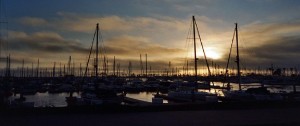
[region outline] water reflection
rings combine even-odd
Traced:
[[[25,99],[26,97],[26,102],[34,102],[34,107],[63,107],[67,106],[66,99],[65,97],[67,97],[71,94],[67,93],[54,93],[56,94],[45,92],[47,93],[37,93],[34,95],[24,95]],[[12,101],[18,98],[20,98],[20,94],[16,94],[18,95],[12,96],[8,99],[11,101]],[[80,97],[79,93],[75,92],[77,93],[73,93],[73,96],[76,97]]]
[[[285,86],[271,85],[263,85],[272,93],[280,93],[284,92],[288,93],[293,92],[293,86],[289,85]],[[242,89],[243,90],[247,90],[249,88],[254,88],[263,86],[259,83],[250,83],[248,84],[243,84],[241,85]],[[225,89],[213,89],[207,90],[199,89],[198,91],[210,92],[211,93],[218,94],[220,96],[224,96],[224,95],[221,91]],[[230,83],[231,89],[232,90],[239,90],[238,84],[236,83]],[[223,83],[221,82],[214,82],[214,85],[217,86],[223,87]],[[298,86],[296,86],[296,90],[299,91],[300,89],[300,87]],[[226,84],[225,85],[226,87]]]
[[[151,102],[152,102],[153,94],[156,94],[156,92],[141,92],[139,93],[128,93],[127,92],[126,97],[128,97],[144,101]],[[168,101],[167,100],[163,100],[163,103],[168,103]]]
[[[37,93],[34,95],[25,95],[24,97],[26,98],[26,102],[34,102],[34,107],[63,107],[67,106],[66,99],[65,97],[67,97],[71,94],[67,93],[51,93],[45,92],[47,93]],[[144,101],[151,102],[152,102],[153,94],[156,94],[156,92],[142,92],[138,93],[127,93],[126,96],[132,98]],[[269,85],[265,85],[263,86],[268,87],[268,89],[271,93],[286,92],[292,92],[293,90],[293,86],[279,86]],[[199,91],[203,91],[218,94],[219,96],[223,96],[222,89],[201,90],[199,88]],[[250,84],[242,85],[242,89],[245,90],[248,88],[259,87],[262,85],[259,83],[252,83]],[[233,84],[231,84],[232,90],[238,90],[238,84],[231,83]],[[12,101],[20,97],[19,93],[18,95],[12,96],[8,100]],[[217,86],[223,87],[223,83],[221,82],[214,82],[214,85]],[[77,92],[73,93],[74,98],[75,97],[80,97],[80,92]],[[300,87],[296,85],[296,90],[299,91]],[[168,101],[163,99],[163,103],[168,103]]]

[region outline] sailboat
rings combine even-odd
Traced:
[[[236,101],[278,101],[283,100],[283,97],[281,95],[277,94],[273,94],[268,91],[266,87],[250,88],[249,88],[246,90],[242,90],[241,85],[241,79],[240,62],[238,40],[238,25],[239,24],[235,23],[234,38],[235,36],[236,44],[236,61],[235,61],[237,65],[237,74],[238,90],[230,90],[230,83],[227,84],[227,90],[223,90],[224,98],[225,100]],[[228,65],[231,53],[232,45],[234,41],[233,40],[235,39],[232,39],[232,41],[229,56],[226,69],[225,78],[226,78],[228,70]]]
[[[91,80],[87,83],[83,83],[85,82],[84,79],[86,79],[89,61],[90,61],[91,55],[93,48],[93,43],[92,44],[89,55],[84,76],[82,83],[83,90],[81,94],[81,98],[76,98],[76,100],[74,100],[70,94],[70,97],[67,97],[67,102],[72,104],[69,105],[94,105],[113,104],[119,104],[122,102],[123,94],[119,95],[113,90],[108,89],[99,87],[107,81],[102,77],[103,78],[99,78],[98,63],[98,55],[99,49],[98,45],[99,37],[99,23],[98,25],[97,23],[96,28],[94,35],[93,42],[94,42],[95,37],[96,39],[96,56],[94,65],[94,70],[95,76],[91,77]]]
[[[216,102],[218,101],[217,94],[213,94],[208,92],[200,91],[198,91],[198,84],[199,84],[197,80],[198,80],[197,71],[197,60],[198,60],[196,52],[196,29],[199,37],[200,39],[200,36],[197,24],[194,15],[192,18],[193,33],[194,49],[194,64],[195,78],[193,83],[193,87],[187,86],[177,87],[175,90],[171,91],[168,92],[168,97],[185,101],[199,101],[212,102]],[[202,43],[201,43],[203,51],[206,60],[206,57],[204,49]],[[201,39],[200,40],[201,42]]]

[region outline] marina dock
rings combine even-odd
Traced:
[[[134,105],[150,105],[153,103],[145,101],[141,100],[128,97],[124,97],[123,102],[128,103]]]

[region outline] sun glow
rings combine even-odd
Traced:
[[[216,60],[222,58],[222,53],[220,53],[220,52],[217,48],[207,47],[209,48],[205,48],[205,53],[207,58],[210,59]],[[202,50],[198,49],[196,53],[197,53],[197,57],[200,58],[204,58],[204,55]],[[194,57],[194,53],[193,50],[189,50],[188,57],[194,58],[192,57]]]
[[[211,50],[207,50],[206,53],[206,55],[208,58],[217,59],[221,58],[221,56],[218,52]]]

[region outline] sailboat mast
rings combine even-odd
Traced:
[[[95,71],[96,77],[98,77],[98,50],[99,52],[98,47],[98,42],[99,28],[99,23],[97,23],[96,30],[96,58]]]
[[[143,67],[142,56],[140,53],[140,65],[141,69],[140,67],[141,72],[141,76],[143,76],[144,71]]]
[[[36,72],[36,77],[39,77],[39,58],[38,58],[37,71],[36,70],[37,74]]]
[[[195,33],[196,35],[195,30],[195,18],[193,15],[192,19],[193,17],[193,33],[194,47],[194,62],[195,68],[194,66],[195,70],[195,80],[197,77],[197,63],[196,50],[196,40],[195,35],[196,37]]]
[[[21,77],[25,77],[24,74],[24,60],[23,58],[22,62],[21,75]]]
[[[189,73],[189,67],[188,63],[189,65],[188,61],[188,59],[186,65],[187,65],[186,72],[187,76]]]
[[[52,77],[55,77],[56,73],[55,72],[56,66],[56,62],[54,62],[54,64],[52,72]]]
[[[115,72],[116,63],[115,62],[115,57],[114,55],[113,66],[113,75],[115,76],[116,75]]]
[[[145,75],[147,78],[147,66],[148,68],[147,64],[148,66],[147,61],[147,54],[145,54],[146,60],[146,68]]]
[[[239,53],[238,38],[238,27],[237,29],[238,24],[236,23],[235,22],[236,28],[235,26],[236,36],[236,46],[237,50],[236,48],[237,52],[236,60],[237,66],[238,78],[239,90],[241,90],[241,80],[240,65]]]
[[[67,70],[67,74],[70,75],[71,75],[71,56],[69,56],[68,66]]]

